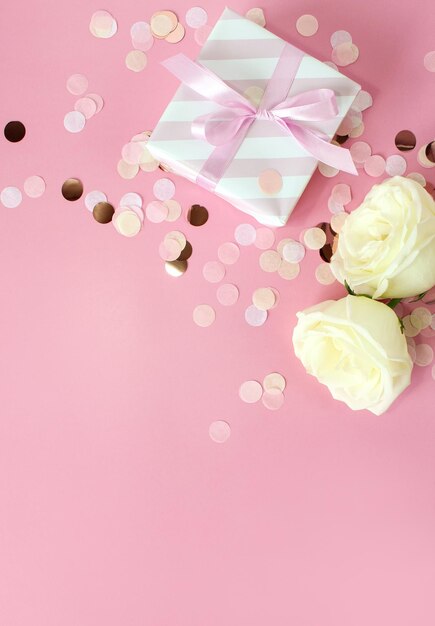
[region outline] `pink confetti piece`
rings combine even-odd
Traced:
[[[125,60],[125,64],[128,69],[134,72],[140,72],[144,70],[147,65],[148,60],[146,54],[141,50],[137,49],[133,49],[126,54]]]
[[[20,190],[16,187],[11,186],[3,189],[0,194],[0,201],[5,207],[10,208],[16,208],[21,203],[22,199],[22,194]]]
[[[239,289],[235,285],[228,283],[224,283],[218,287],[216,294],[219,303],[224,306],[231,306],[235,304],[238,300],[239,296]]]
[[[429,51],[424,57],[424,66],[427,70],[431,72],[435,72],[435,51]]]
[[[230,426],[227,421],[221,420],[216,420],[210,424],[209,429],[209,435],[212,440],[216,443],[225,443],[229,438],[231,434],[231,430]]]
[[[85,205],[88,210],[92,212],[95,205],[101,202],[107,202],[107,198],[106,194],[98,190],[94,190],[86,194],[84,201]]]
[[[204,304],[196,306],[193,312],[193,320],[195,324],[201,327],[208,327],[214,323],[215,319],[215,310],[210,305]]]
[[[353,159],[356,164],[362,164],[372,155],[372,150],[369,144],[362,141],[353,143],[350,147],[350,152]]]
[[[352,104],[352,108],[353,108],[361,112],[365,110],[373,105],[373,99],[371,95],[366,90],[361,90],[357,95],[355,99]]]
[[[236,227],[234,236],[236,241],[239,245],[247,246],[253,244],[256,238],[256,230],[254,226],[250,224],[241,224]]]
[[[264,14],[263,9],[259,8],[252,8],[246,12],[245,17],[251,21],[262,27],[265,27],[266,23],[265,17]]]
[[[167,206],[165,206],[163,202],[159,201],[153,201],[147,204],[145,213],[148,220],[154,223],[160,223],[166,220],[168,214],[168,210]]]
[[[256,236],[254,244],[258,248],[262,250],[266,250],[271,248],[274,244],[275,240],[275,235],[273,231],[269,228],[265,227],[261,227],[256,229]]]
[[[27,196],[34,198],[41,197],[44,193],[46,188],[46,184],[44,179],[39,176],[35,175],[27,178],[24,183],[24,190]]]
[[[319,27],[318,20],[314,16],[309,14],[305,14],[298,18],[296,22],[296,29],[299,34],[305,37],[310,37],[317,33]]]
[[[393,155],[388,157],[387,156],[385,170],[388,175],[393,176],[401,176],[405,173],[407,168],[407,164],[406,160],[403,156],[399,155]]]
[[[282,176],[277,170],[271,169],[267,169],[260,173],[258,180],[258,185],[262,192],[267,195],[274,195],[280,192],[282,188],[283,184]]]
[[[166,261],[172,261],[176,260],[181,255],[182,249],[178,241],[171,238],[167,238],[159,244],[159,254],[162,259]]]
[[[319,162],[318,165],[318,169],[321,174],[325,177],[330,178],[334,177],[339,173],[338,169],[328,165],[321,162]]]
[[[345,206],[351,202],[351,187],[347,184],[342,183],[334,186],[332,190],[331,195],[332,199],[339,205]]]
[[[196,29],[206,25],[208,19],[208,15],[205,9],[201,7],[192,7],[187,11],[185,16],[186,24],[191,28]]]
[[[380,177],[385,171],[385,167],[386,163],[384,158],[379,155],[371,155],[364,163],[364,169],[367,174],[372,177]]]
[[[359,55],[359,51],[358,47],[354,43],[346,42],[339,45],[333,49],[332,54],[332,60],[337,66],[341,67],[345,67],[353,63],[358,59]]]
[[[415,350],[415,364],[424,367],[429,365],[433,362],[434,354],[432,347],[428,344],[423,343],[416,345]]]
[[[161,178],[154,183],[153,190],[154,196],[159,200],[163,201],[170,200],[174,196],[175,192],[175,185],[173,181],[167,178]]]
[[[261,384],[255,380],[248,380],[241,384],[239,391],[239,396],[242,401],[246,403],[254,403],[258,402],[261,398],[263,393],[263,389]]]
[[[339,45],[346,43],[352,43],[352,37],[350,33],[344,30],[339,30],[334,32],[331,36],[330,40],[331,46],[332,48],[336,48]]]
[[[88,93],[85,97],[91,98],[96,104],[97,108],[96,113],[98,113],[103,109],[104,105],[104,101],[101,95],[93,93]]]
[[[299,263],[305,256],[306,251],[304,246],[300,242],[296,241],[292,241],[285,244],[283,248],[282,255],[285,260],[289,263]]]
[[[146,22],[137,22],[132,25],[130,30],[130,34],[133,48],[146,52],[153,46],[154,42],[154,38],[151,29],[150,25]]]
[[[117,23],[115,19],[108,11],[104,10],[99,10],[94,12],[91,18],[89,26],[90,31],[92,35],[98,38],[109,38],[116,34],[117,30]]]
[[[224,278],[225,274],[225,266],[221,262],[217,261],[210,261],[204,264],[203,271],[203,275],[206,280],[211,283],[218,283]]]
[[[267,311],[260,310],[254,305],[249,305],[245,311],[245,319],[247,323],[251,326],[257,327],[262,326],[266,322],[268,315]]]
[[[278,389],[271,391],[264,391],[262,398],[262,402],[265,407],[270,410],[277,410],[283,406],[284,402],[284,394]]]
[[[95,115],[97,111],[97,104],[92,98],[86,97],[82,97],[77,100],[74,105],[74,110],[78,111],[84,115],[86,119],[89,119]]]
[[[227,242],[218,247],[218,257],[221,262],[227,265],[231,265],[235,264],[238,260],[240,256],[240,251],[239,247],[235,244],[231,242]]]
[[[345,207],[341,204],[337,203],[332,197],[329,197],[328,202],[328,208],[331,213],[334,214],[338,213],[343,212],[344,208]]]
[[[64,126],[67,131],[73,133],[77,133],[83,130],[85,126],[86,122],[86,118],[81,112],[77,111],[70,111],[65,115],[64,120]]]
[[[121,154],[124,161],[131,165],[135,165],[139,164],[140,159],[143,153],[143,148],[140,141],[133,141],[126,144],[122,147]]]
[[[142,198],[138,193],[134,192],[128,192],[122,196],[119,202],[120,206],[133,206],[141,208],[143,203]]]
[[[88,88],[88,79],[82,74],[73,74],[68,78],[66,83],[67,89],[71,94],[76,95],[83,95]]]

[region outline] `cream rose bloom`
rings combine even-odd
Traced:
[[[300,359],[308,373],[316,377],[322,384],[326,385],[335,399],[343,401],[353,410],[366,409],[377,415],[381,415],[410,383],[412,364],[407,348],[406,338],[401,332],[399,320],[393,310],[384,304],[366,297],[350,295],[338,301],[326,301],[297,314],[298,322],[293,333],[293,343],[296,356]]]
[[[412,179],[396,176],[372,188],[361,205],[349,215],[339,235],[337,248],[331,260],[331,269],[336,278],[342,283],[346,282],[356,294],[366,294],[376,298],[400,298],[418,295],[430,289],[435,283],[435,202],[422,186]]]

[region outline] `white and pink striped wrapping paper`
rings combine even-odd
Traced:
[[[251,126],[232,161],[213,192],[263,224],[271,226],[284,226],[319,163],[274,121],[257,119]],[[196,59],[242,95],[249,87],[256,86],[264,89],[273,73],[286,42],[262,27],[226,8]],[[204,98],[182,84],[167,107],[152,134],[148,146],[155,158],[166,165],[175,173],[195,182],[203,165],[214,149],[204,140],[192,137],[191,124],[199,116],[219,110],[219,105]],[[335,91],[339,112],[337,118],[312,125],[332,139],[361,87],[356,83],[310,55],[304,54],[290,89],[288,96],[293,96],[312,89],[327,88]],[[272,196],[267,195],[259,188],[258,177],[266,169],[278,170],[283,180],[282,190]]]

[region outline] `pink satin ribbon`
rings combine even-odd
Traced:
[[[324,134],[305,123],[324,121],[337,117],[338,109],[334,91],[330,89],[320,89],[310,90],[283,100],[288,93],[303,55],[300,51],[290,45],[286,45],[266,89],[258,110],[245,98],[206,68],[181,54],[176,55],[164,61],[163,65],[186,85],[203,97],[223,107],[217,111],[196,118],[192,123],[192,133],[194,137],[205,140],[215,148],[204,164],[197,178],[197,182],[209,190],[213,190],[237,152],[251,124],[257,119],[274,121],[311,155],[322,162],[343,171],[358,175],[354,162],[348,150],[330,143],[330,139]]]

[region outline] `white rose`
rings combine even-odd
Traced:
[[[308,373],[316,377],[322,384],[326,385],[335,399],[343,401],[353,410],[366,409],[377,415],[382,414],[409,384],[412,370],[412,362],[408,353],[406,338],[401,332],[399,320],[393,310],[384,304],[366,297],[350,295],[338,301],[326,301],[297,314],[298,322],[293,333],[293,343],[296,356],[300,359]]]
[[[343,284],[345,280],[355,293],[369,295],[375,298],[400,298],[418,295],[430,289],[435,283],[435,202],[422,186],[412,179],[396,176],[372,188],[361,205],[351,213],[345,222],[338,239],[338,246],[331,260],[331,269],[336,278]]]

